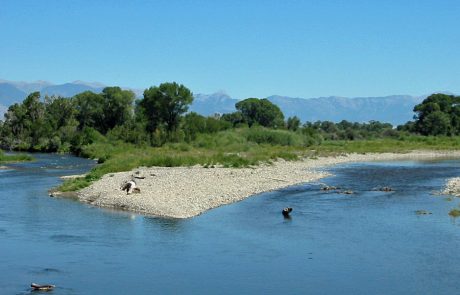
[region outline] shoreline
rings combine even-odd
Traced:
[[[331,175],[323,169],[341,163],[360,162],[407,160],[426,160],[448,158],[460,158],[460,151],[414,151],[409,153],[345,154],[334,157],[324,157],[294,161],[279,160],[270,165],[265,164],[252,168],[205,168],[201,166],[185,167],[141,167],[127,172],[109,173],[88,187],[76,192],[77,199],[82,202],[99,207],[123,210],[153,216],[171,218],[190,218],[201,214],[211,209],[243,200],[249,197],[263,193],[305,183],[317,181]],[[135,176],[137,185],[140,189],[140,193],[127,194],[121,190],[121,184]],[[460,179],[456,184],[460,185]]]

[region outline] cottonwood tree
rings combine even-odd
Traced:
[[[123,90],[119,87],[107,87],[103,89],[103,90],[101,95],[103,99],[103,110],[104,116],[103,120],[104,126],[104,133],[112,129],[116,126],[122,126],[133,118],[133,104],[135,95],[132,91],[128,90]]]
[[[426,98],[422,103],[415,106],[413,111],[417,114],[414,116],[415,122],[415,130],[423,135],[455,135],[460,133],[460,96],[441,94],[433,94]]]
[[[148,129],[151,133],[161,126],[164,126],[166,130],[169,134],[176,130],[180,123],[181,115],[187,112],[189,106],[193,101],[193,94],[188,88],[181,84],[174,82],[170,83],[163,83],[158,86],[151,87],[145,90],[143,99],[138,103],[144,113],[148,123]]]
[[[284,116],[279,107],[272,103],[267,99],[249,98],[242,101],[238,102],[235,106],[238,111],[241,112],[244,121],[248,123],[249,127],[255,124],[258,124],[265,127],[277,128],[284,125]]]
[[[293,131],[297,131],[299,128],[301,124],[301,123],[300,119],[296,116],[292,116],[294,117],[289,117],[287,120],[287,129]]]

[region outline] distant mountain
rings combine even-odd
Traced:
[[[4,115],[6,112],[8,108],[5,106],[4,105],[0,105],[0,120],[2,120],[4,116]]]
[[[41,91],[42,96],[49,95],[56,95],[66,97],[70,97],[81,92],[89,90],[98,93],[102,91],[105,86],[99,83],[89,83],[81,81],[76,81],[59,85],[55,85],[45,81],[27,82],[18,82],[14,81],[0,80],[0,119],[3,119],[3,115],[9,106],[15,103],[23,101],[27,96],[29,94],[36,91]]]
[[[86,91],[91,91],[97,93],[103,92],[102,91],[105,86],[94,87],[86,84],[77,83],[73,82],[74,83],[67,83],[59,85],[52,85],[45,87],[42,89],[40,91],[43,96],[46,95],[55,95],[65,97],[71,97],[79,93]]]
[[[320,120],[325,121],[339,122],[343,120],[354,122],[367,122],[373,120],[391,123],[395,125],[403,124],[412,119],[414,114],[413,109],[415,105],[420,103],[426,96],[416,97],[405,95],[398,95],[383,97],[362,97],[356,98],[334,97],[326,97],[314,98],[306,99],[275,95],[268,97],[268,100],[280,107],[286,118],[293,116],[299,117],[302,122],[308,121],[312,122]],[[221,92],[209,95],[197,94],[189,110],[205,115],[212,115],[216,113],[227,113],[235,111],[235,105],[238,101]]]
[[[194,96],[194,100],[189,110],[203,115],[208,116],[213,115],[217,113],[230,113],[235,111],[235,105],[238,101],[237,99],[233,99],[224,92],[219,92],[212,94],[208,95],[204,94],[198,94]]]
[[[13,85],[6,83],[0,82],[0,104],[6,106],[8,106],[25,98],[26,94],[25,92],[19,89]]]
[[[45,81],[27,82],[18,82],[14,81],[0,80],[0,102],[5,105],[9,105],[13,103],[22,101],[28,94],[39,90],[43,96],[48,95],[55,95],[67,97],[70,97],[87,90],[100,93],[105,86],[99,83],[91,83],[80,81],[76,81],[59,85],[55,85]]]
[[[27,82],[21,81],[16,81],[0,80],[0,83],[9,84],[15,87],[19,90],[23,91],[23,92],[28,94],[35,91],[39,91],[45,87],[52,85],[50,82],[44,81]]]
[[[395,96],[377,97],[360,97],[356,98],[334,97],[326,97],[306,99],[281,96],[273,96],[267,97],[271,102],[279,106],[287,118],[295,115],[300,118],[302,122],[309,121],[326,120],[336,122],[343,120],[354,122],[366,122],[373,120],[391,123],[395,125],[403,124],[412,119],[414,114],[413,109],[415,105],[421,103],[426,96],[416,97],[405,95],[393,95]]]

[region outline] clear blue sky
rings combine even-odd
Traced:
[[[0,78],[11,80],[47,80],[58,84],[75,80],[97,81],[105,84],[144,88],[167,81],[176,81],[184,84],[195,93],[211,93],[222,89],[235,98],[260,97],[276,94],[305,98],[330,95],[351,96],[377,96],[393,94],[428,94],[435,91],[450,91],[460,94],[460,1],[426,0],[306,1],[282,0],[276,1],[202,0],[162,1],[30,1],[0,0]]]

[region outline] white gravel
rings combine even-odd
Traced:
[[[448,180],[445,188],[443,192],[444,194],[448,194],[453,195],[460,197],[460,177],[456,177]]]
[[[148,215],[176,218],[187,218],[196,216],[208,210],[219,206],[236,202],[257,194],[294,185],[318,180],[329,175],[320,169],[326,166],[347,162],[400,160],[409,159],[425,159],[445,157],[460,157],[460,152],[442,152],[418,151],[405,154],[384,153],[380,154],[351,154],[334,157],[327,157],[316,159],[307,159],[291,162],[280,160],[271,165],[263,165],[253,168],[204,168],[199,166],[167,168],[163,167],[141,167],[132,171],[109,174],[90,186],[78,192],[78,200],[97,206],[132,211]],[[142,191],[138,194],[132,194],[128,195],[119,188],[124,181],[130,180],[133,176],[146,177],[142,179],[136,179],[137,185]]]

